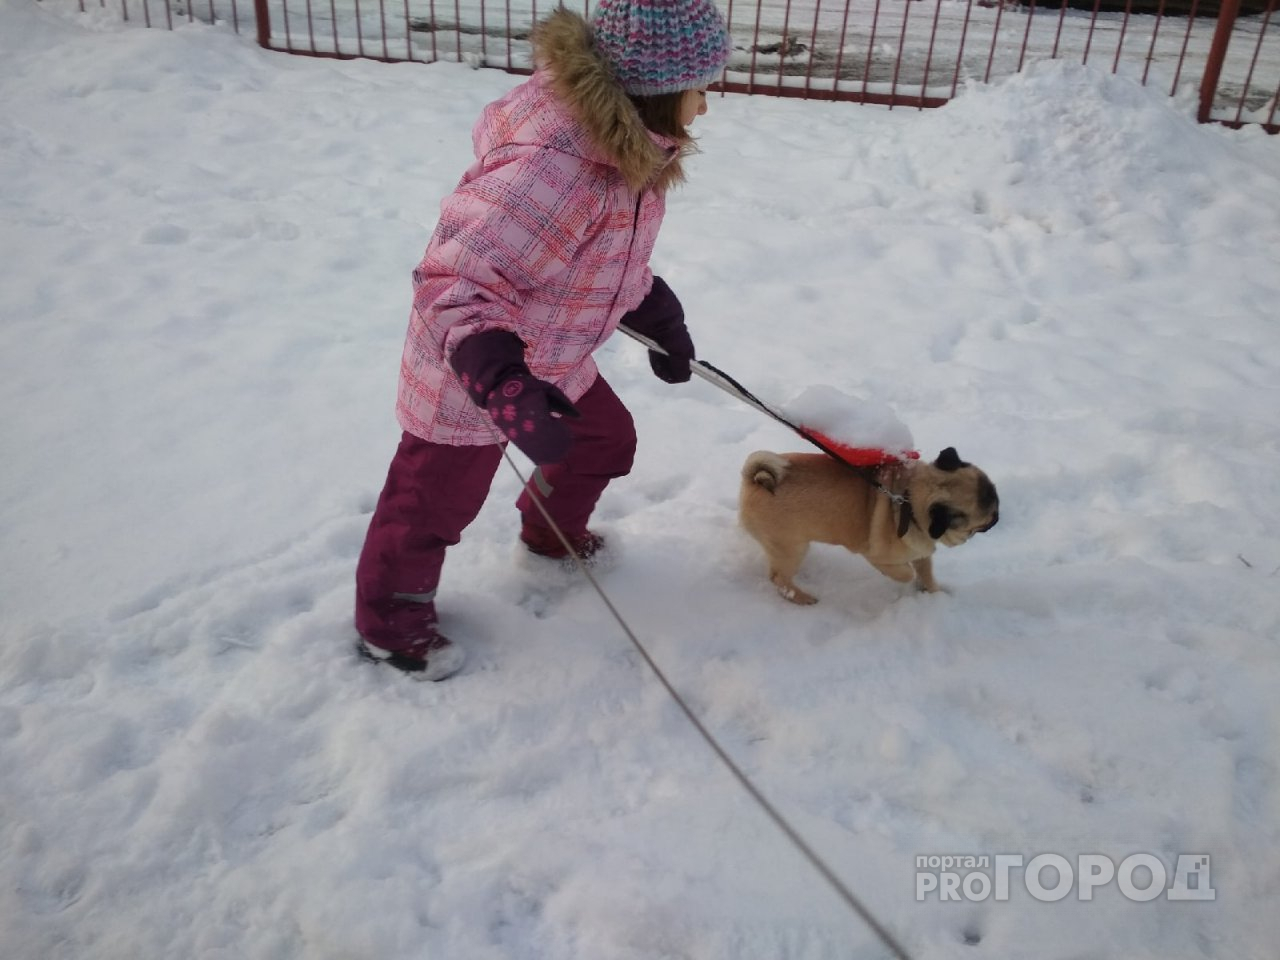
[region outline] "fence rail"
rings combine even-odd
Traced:
[[[955,96],[962,85],[1011,75],[1035,60],[1060,59],[1096,64],[1174,93],[1187,88],[1200,89],[1200,119],[1238,126],[1253,122],[1280,133],[1280,25],[1276,0],[868,0],[718,0],[734,38],[731,59],[716,89],[742,93],[857,101],[920,108],[939,106]],[[259,44],[275,51],[312,56],[424,62],[453,61],[523,73],[531,71],[530,29],[556,3],[534,0],[97,0],[99,5],[118,4],[122,17],[169,28],[182,21],[224,22],[243,32],[253,22]],[[566,5],[590,13],[590,0],[568,0]]]

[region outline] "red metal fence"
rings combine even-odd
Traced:
[[[1230,124],[1261,123],[1270,133],[1280,132],[1280,25],[1274,0],[884,0],[718,0],[733,35],[734,51],[717,90],[922,107],[941,106],[966,83],[988,81],[1020,71],[1034,60],[1063,59],[1096,64],[1175,93],[1189,88],[1200,90],[1200,119]],[[451,60],[527,74],[531,68],[529,33],[539,14],[538,0],[98,0],[98,4],[118,3],[125,19],[142,17],[148,26],[171,26],[179,20],[223,21],[240,31],[253,21],[261,46],[283,52],[315,56],[425,62]],[[568,0],[568,6],[589,12],[591,0]],[[542,14],[557,4],[543,0]]]

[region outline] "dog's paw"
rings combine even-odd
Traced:
[[[818,602],[818,598],[808,593],[793,585],[788,585],[778,583],[777,588],[779,593],[782,597],[790,602],[800,605],[811,605]]]

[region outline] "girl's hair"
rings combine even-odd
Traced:
[[[691,143],[693,138],[689,131],[680,121],[681,107],[686,91],[651,95],[634,95],[630,96],[646,128],[657,134],[673,138],[683,143]]]

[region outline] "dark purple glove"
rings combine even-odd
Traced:
[[[632,330],[653,340],[668,352],[665,356],[654,351],[649,352],[650,365],[656,375],[666,383],[684,383],[691,379],[690,363],[695,357],[694,346],[685,323],[683,309],[679,301],[662,278],[654,276],[651,291],[637,307],[623,317],[621,322]]]
[[[454,351],[450,363],[474,402],[488,411],[500,433],[516,445],[536,464],[543,465],[562,461],[570,448],[572,436],[565,419],[581,416],[566,395],[555,386],[532,375],[524,361],[524,343],[512,332],[501,330],[491,330],[466,337]]]

